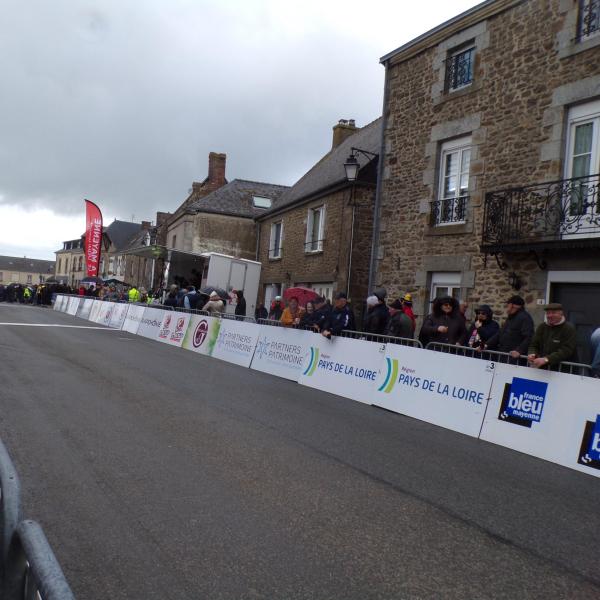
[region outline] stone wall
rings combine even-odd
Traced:
[[[194,214],[192,251],[196,253],[209,252],[216,252],[246,259],[255,260],[256,254],[256,225],[252,219],[215,214],[203,213]]]
[[[504,256],[509,270],[501,271],[493,258],[488,258],[486,268],[480,248],[485,191],[562,179],[566,111],[570,104],[600,96],[600,52],[597,47],[573,52],[576,2],[563,0],[531,0],[519,3],[497,3],[507,8],[462,31],[455,30],[450,37],[407,58],[392,57],[385,73],[388,93],[384,174],[382,194],[380,247],[376,283],[386,286],[391,296],[409,291],[416,295],[415,311],[422,316],[428,309],[432,271],[457,271],[461,273],[461,294],[473,303],[487,302],[500,312],[506,299],[515,292],[508,283],[507,271],[515,271],[524,284],[520,292],[537,315],[546,292],[546,278],[527,252]],[[441,142],[469,134],[473,142],[469,184],[470,200],[465,224],[437,227],[430,226],[431,202],[437,198],[439,183],[439,158]],[[476,47],[473,84],[449,94],[440,87],[440,70],[449,49],[472,40]],[[581,268],[583,251],[570,250],[559,255],[573,269]],[[546,259],[550,266],[556,259],[550,251]]]

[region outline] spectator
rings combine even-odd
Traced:
[[[551,370],[558,370],[560,363],[564,361],[576,362],[577,358],[576,345],[576,331],[574,326],[566,321],[562,304],[557,303],[550,303],[544,307],[545,314],[544,321],[537,328],[528,350],[528,366],[535,368],[547,368]]]
[[[381,290],[377,290],[374,294],[367,299],[367,305],[373,302],[373,298],[375,299],[375,303],[372,307],[368,309],[363,328],[366,333],[383,334],[386,329],[390,315],[389,310],[384,301],[385,295]],[[379,297],[377,294],[379,291]]]
[[[179,289],[176,284],[172,284],[169,289],[169,291],[165,299],[163,304],[170,307],[175,308],[178,306],[178,302],[177,297]]]
[[[467,346],[481,350],[483,349],[487,341],[499,331],[499,324],[493,318],[493,311],[489,305],[482,305],[476,308],[476,319],[471,325],[468,331],[467,340]]]
[[[511,354],[512,358],[516,359],[527,353],[534,331],[534,326],[532,318],[524,308],[524,301],[520,296],[514,295],[507,301],[506,306],[507,318],[498,332],[490,338],[485,345],[485,349],[494,350]]]
[[[135,286],[136,285],[132,285],[128,293],[128,298],[129,302],[140,302],[140,297],[141,299],[140,293]]]
[[[237,300],[235,310],[235,315],[243,317],[247,316],[246,315],[246,301],[243,294],[243,290],[234,291]]]
[[[412,339],[414,336],[413,324],[410,318],[402,309],[402,301],[397,299],[393,303],[389,305],[389,310],[390,316],[384,333],[389,336]]]
[[[313,328],[318,318],[313,301],[307,301],[306,303],[305,310],[302,314],[300,321],[300,327],[305,329],[309,329]]]
[[[593,377],[600,378],[600,326],[592,333],[590,341],[591,341],[592,359],[591,368]]]
[[[314,301],[315,309],[315,315],[314,320],[313,327],[317,332],[321,331],[324,323],[326,319],[328,319],[332,309],[325,298],[320,296],[317,296]]]
[[[200,300],[200,296],[193,285],[189,285],[186,289],[187,293],[184,297],[184,308],[189,309],[195,310]]]
[[[290,327],[299,325],[302,312],[299,306],[298,298],[294,296],[289,299],[288,305],[283,311],[282,315],[280,319],[282,325],[286,327]]]
[[[86,293],[85,286],[81,285],[80,285],[78,289],[78,296],[85,296],[85,291]]]
[[[355,330],[354,316],[348,305],[347,296],[344,292],[338,292],[335,297],[335,304],[333,309],[330,314],[326,317],[322,325],[321,334],[329,339],[334,335],[338,335],[344,330]]]
[[[204,305],[202,310],[207,311],[212,314],[221,313],[224,311],[224,302],[219,296],[216,291],[213,290],[210,294],[208,302]]]
[[[416,319],[412,308],[413,304],[412,300],[412,296],[410,293],[406,293],[403,297],[401,301],[402,301],[402,309],[405,314],[411,319],[412,322],[413,334],[416,328]]]
[[[462,316],[465,323],[466,324],[468,320],[467,316],[467,312],[469,305],[467,301],[465,300],[459,300],[459,314]]]
[[[458,301],[454,298],[447,296],[438,298],[433,301],[432,313],[428,315],[423,324],[419,335],[419,339],[424,346],[431,342],[435,342],[454,345],[462,345],[465,343],[467,334],[464,319],[460,313]]]
[[[268,317],[270,319],[279,321],[283,313],[283,308],[281,296],[276,296],[271,306]]]
[[[268,319],[269,314],[265,306],[264,307],[264,303],[260,303],[255,310],[255,318],[256,320],[261,319]]]

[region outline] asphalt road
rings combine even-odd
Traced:
[[[0,325],[0,435],[12,456],[22,482],[24,514],[41,522],[76,596],[81,599],[243,599],[500,598],[600,598],[600,480],[595,478],[427,424],[259,373],[121,332],[101,329]],[[90,326],[89,322],[42,308],[0,304],[0,322]]]

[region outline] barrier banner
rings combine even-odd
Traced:
[[[96,322],[102,325],[109,326],[115,304],[111,302],[105,301],[99,301],[100,305],[100,309],[97,315]]]
[[[128,303],[128,311],[121,330],[129,332],[133,334],[137,334],[140,323],[143,318],[146,307],[132,304],[130,306]]]
[[[471,436],[477,437],[480,432],[491,388],[495,363],[444,353],[387,343],[384,364],[376,381],[373,404],[412,417]]]
[[[97,322],[97,320],[100,310],[102,306],[103,302],[96,299],[94,299],[91,311],[90,312],[88,319],[92,322]]]
[[[76,315],[78,307],[79,307],[80,299],[76,297],[70,297],[68,300],[68,304],[66,308],[67,315],[68,314],[74,316]]]
[[[81,300],[77,313],[77,317],[84,319],[88,319],[91,309],[93,305],[93,299],[88,298]]]
[[[218,335],[212,351],[212,356],[219,359],[248,368],[250,366],[257,342],[259,334],[260,326],[254,323],[229,319],[221,319]]]
[[[140,321],[137,334],[147,338],[156,339],[162,323],[166,311],[160,309],[150,308],[145,308],[144,311],[143,316]]]
[[[198,353],[210,356],[211,355],[219,333],[220,325],[220,320],[214,317],[192,314],[188,326],[186,334],[183,340],[182,347],[186,349],[194,351]]]
[[[57,295],[55,299],[53,309],[57,311],[62,312],[62,306],[65,297],[62,295]]]
[[[162,323],[157,335],[157,340],[166,343],[177,346],[181,346],[190,320],[190,314],[172,311],[163,311],[164,315]]]
[[[110,320],[109,327],[121,330],[128,312],[129,305],[126,303],[113,303],[113,307],[112,314]]]
[[[276,326],[260,325],[258,340],[251,365],[252,369],[257,370],[291,380],[298,381],[304,369],[304,359],[317,334],[307,331]]]
[[[373,403],[375,381],[385,359],[386,345],[362,340],[339,337],[334,337],[330,340],[320,335],[314,334],[311,338],[311,344],[304,358],[304,368],[299,380],[300,384],[336,394],[354,400],[364,402],[369,404]]]
[[[496,364],[491,394],[480,438],[546,460],[595,476],[600,478],[600,379],[501,364]]]

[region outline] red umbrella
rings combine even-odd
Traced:
[[[283,294],[283,299],[289,302],[292,297],[296,297],[298,300],[300,306],[305,306],[308,301],[313,301],[319,295],[313,290],[308,288],[300,287],[292,287],[285,290]]]

